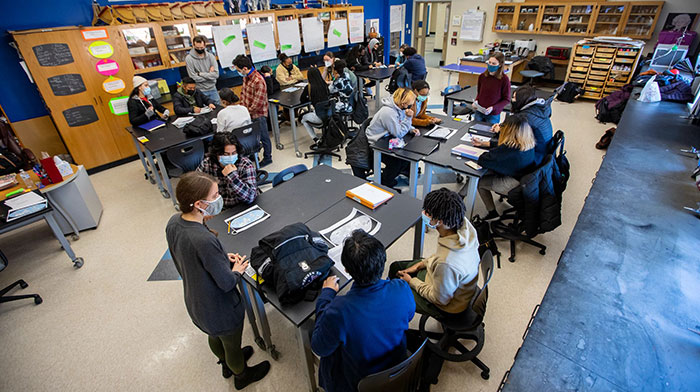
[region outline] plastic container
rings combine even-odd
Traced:
[[[24,187],[28,189],[33,189],[34,185],[34,184],[31,179],[29,173],[28,173],[22,169],[21,169],[19,173],[19,175],[24,183]]]

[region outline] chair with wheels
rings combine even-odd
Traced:
[[[238,153],[250,159],[255,164],[256,170],[256,176],[258,184],[262,184],[265,183],[268,177],[268,172],[260,169],[258,154],[262,148],[261,135],[263,131],[263,123],[268,119],[261,117],[253,121],[250,125],[244,126],[231,130],[231,134],[236,137],[242,150]]]
[[[173,170],[169,174],[173,177],[178,177],[187,172],[196,170],[204,157],[204,144],[202,140],[197,140],[193,142],[182,146],[172,148],[166,151],[166,155],[170,163],[174,165],[177,170]]]
[[[299,164],[285,169],[280,172],[273,178],[272,182],[272,186],[275,187],[279,185],[284,182],[291,180],[295,176],[307,171],[308,169],[306,165],[302,164]]]
[[[441,325],[443,332],[435,332],[426,330],[426,323],[431,316],[422,315],[419,324],[419,330],[422,338],[428,338],[427,346],[433,355],[442,360],[454,362],[461,362],[470,361],[482,370],[481,377],[486,380],[490,377],[490,369],[477,357],[483,347],[484,341],[484,317],[486,309],[488,294],[487,287],[493,273],[493,257],[490,250],[486,250],[480,260],[480,277],[483,282],[482,286],[475,293],[466,310],[457,314],[448,314],[435,320]],[[475,346],[471,349],[466,348],[462,343],[463,340],[475,342]]]
[[[404,361],[386,370],[369,375],[363,378],[358,384],[358,392],[372,392],[395,391],[413,392],[418,391],[421,379],[421,366],[426,345],[427,339],[425,339],[418,349]]]
[[[9,302],[24,299],[33,298],[36,305],[43,303],[43,299],[37,294],[28,294],[11,296],[5,295],[15,287],[19,285],[23,289],[29,286],[25,281],[21,279],[17,281],[1,290],[0,291],[0,303]],[[0,271],[4,270],[7,266],[9,264],[8,260],[2,251],[0,251]]]

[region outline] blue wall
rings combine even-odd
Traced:
[[[18,52],[10,46],[11,38],[7,30],[20,30],[53,27],[82,25],[91,26],[93,14],[91,0],[24,0],[20,1],[2,0],[0,4],[0,65],[3,81],[0,85],[0,104],[12,122],[16,122],[47,115],[48,113],[36,86],[30,82],[19,63]],[[390,5],[406,4],[406,22],[412,27],[412,0],[354,0],[353,5],[363,5],[366,20],[380,18],[380,34],[385,37],[389,36]],[[174,69],[150,73],[149,77],[161,77],[173,83],[179,79],[179,71]],[[107,0],[97,0],[99,5],[116,4],[168,2],[160,0],[121,1],[117,3],[111,3]],[[294,0],[271,0],[276,4],[288,4]],[[407,30],[405,37],[407,42],[412,42]],[[388,58],[388,41],[385,47],[385,57]]]

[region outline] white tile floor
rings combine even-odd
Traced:
[[[203,391],[232,390],[231,381],[222,379],[215,357],[209,351],[205,336],[191,322],[184,307],[181,281],[146,282],[166,248],[164,226],[174,211],[171,201],[162,198],[155,187],[143,179],[142,165],[136,161],[90,176],[105,209],[99,228],[81,233],[81,240],[71,243],[75,252],[85,258],[85,267],[75,270],[44,223],[38,223],[0,237],[0,247],[10,259],[10,266],[0,274],[0,288],[22,277],[31,285],[23,291],[40,293],[45,301],[36,307],[31,300],[0,305],[0,340],[2,347],[0,366],[0,391],[54,391],[151,390]],[[512,362],[533,309],[541,300],[580,211],[603,155],[593,145],[607,127],[594,121],[593,103],[584,101],[571,104],[553,103],[553,125],[566,132],[568,156],[572,165],[572,176],[564,195],[563,226],[537,238],[549,247],[545,257],[530,247],[519,245],[517,262],[512,264],[504,260],[502,269],[496,270],[491,284],[486,322],[486,341],[480,358],[491,368],[491,380],[482,380],[476,367],[469,363],[446,364],[435,391],[494,391]],[[271,373],[266,379],[250,387],[249,391],[304,391],[305,385],[293,327],[273,310],[269,313],[274,341],[283,357],[272,363]],[[291,131],[286,127],[281,130],[286,149],[274,152],[274,164],[268,169],[276,171],[303,161],[310,166],[311,160],[296,159],[291,146]],[[408,259],[411,255],[412,234],[408,233],[388,250],[388,260]],[[428,75],[433,88],[430,104],[443,103],[438,91],[446,84],[446,74],[433,68]],[[435,246],[435,233],[428,233],[425,254],[430,254]],[[311,142],[304,131],[298,133],[304,151]],[[251,332],[246,324],[244,340],[252,345]],[[252,362],[269,358],[258,350]],[[504,242],[499,245],[508,256],[508,245]],[[478,202],[475,213],[483,213],[483,206]],[[334,167],[346,167],[334,161]],[[457,184],[446,184],[455,190]]]

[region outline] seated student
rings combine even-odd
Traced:
[[[505,58],[502,52],[497,52],[489,55],[487,62],[487,70],[478,76],[477,95],[473,106],[475,110],[473,118],[477,121],[495,124],[499,122],[500,118],[500,114],[505,106],[509,103],[511,98],[510,89],[510,82],[508,78],[504,73],[504,64]],[[482,113],[477,110],[476,102],[482,107],[486,108],[486,113]]]
[[[488,211],[488,215],[484,219],[495,219],[499,216],[494,203],[491,191],[504,195],[519,185],[519,181],[522,176],[535,169],[535,138],[525,116],[521,114],[515,114],[507,117],[500,127],[497,146],[482,154],[478,160],[478,164],[491,171],[480,179],[478,186],[479,193]]]
[[[415,114],[411,108],[415,105],[416,95],[411,89],[398,88],[394,93],[392,97],[386,97],[382,98],[382,106],[375,114],[372,120],[366,129],[365,133],[369,142],[375,142],[386,136],[393,138],[402,138],[409,132],[413,132],[416,136],[421,133],[412,126],[412,118]],[[382,185],[392,187],[396,186],[396,177],[410,164],[406,161],[389,155],[383,155],[382,160],[385,166],[381,176],[381,181]]]
[[[229,132],[235,129],[252,123],[251,118],[247,108],[239,104],[240,100],[238,96],[229,88],[222,88],[218,93],[224,108],[217,115],[217,132]]]
[[[297,66],[293,64],[292,59],[282,52],[279,56],[280,64],[276,69],[276,78],[281,86],[290,85],[294,84],[305,79],[303,75]]]
[[[412,47],[409,47],[404,50],[404,54],[406,58],[405,62],[403,63],[403,67],[407,70],[411,77],[411,82],[414,82],[418,80],[423,80],[426,78],[427,72],[425,61],[421,55],[417,53],[416,49]]]
[[[183,77],[181,86],[177,90],[172,97],[175,113],[179,116],[186,116],[192,113],[200,113],[202,108],[206,106],[213,110],[217,107],[212,99],[197,89],[194,79],[187,77]]]
[[[274,93],[280,90],[280,85],[276,78],[272,77],[272,70],[269,66],[265,65],[260,68],[260,72],[263,76],[265,80],[267,88],[267,93],[268,97]]]
[[[346,64],[343,60],[337,60],[334,65],[334,70],[333,70],[335,79],[329,87],[329,92],[338,98],[338,99],[335,105],[335,111],[338,113],[352,113],[353,109],[351,98],[354,88],[352,81],[349,75],[345,72]]]
[[[228,133],[216,133],[213,139],[207,155],[196,170],[205,173],[217,179],[219,187],[219,192],[223,199],[225,208],[230,208],[240,203],[251,204],[260,193],[257,184],[255,165],[247,158],[237,154],[242,150],[235,136]]]
[[[535,87],[529,85],[525,85],[518,88],[513,94],[513,100],[511,105],[513,113],[521,113],[525,115],[535,138],[535,164],[538,165],[543,161],[547,154],[548,148],[553,135],[553,127],[550,119],[552,112],[551,105],[556,95],[553,95],[546,100],[542,98],[537,97]]]
[[[336,59],[334,53],[329,51],[329,52],[325,53],[323,57],[324,65],[324,69],[322,74],[323,78],[328,84],[332,83],[333,79],[333,66]]]
[[[375,38],[371,38],[368,44],[361,63],[368,65],[369,68],[380,67],[382,64],[383,55],[379,51],[379,40]]]
[[[461,313],[466,310],[477,288],[478,273],[480,258],[478,251],[479,243],[476,230],[465,217],[466,208],[460,195],[445,188],[429,192],[424,199],[422,217],[427,227],[436,228],[439,234],[437,250],[432,256],[419,261],[394,262],[390,267],[389,278],[402,278],[411,286],[416,303],[416,312],[439,318],[447,314]]]
[[[355,72],[368,70],[370,68],[369,65],[363,64],[362,61],[366,49],[360,44],[358,44],[351,48],[347,55],[345,60],[348,68]]]
[[[358,382],[367,375],[390,368],[407,358],[406,332],[415,312],[415,305],[409,285],[399,279],[381,280],[386,258],[385,248],[377,239],[361,230],[356,230],[345,240],[340,260],[355,282],[345,296],[336,296],[339,289],[336,276],[331,276],[326,280],[316,303],[316,319],[311,345],[314,352],[321,357],[319,369],[319,384],[326,392],[347,391],[356,391]]]
[[[320,117],[327,115],[330,104],[328,86],[317,67],[313,67],[308,70],[307,76],[309,85],[304,90],[301,97],[301,102],[310,101],[314,110],[303,115],[301,121],[312,139],[314,143],[319,139],[314,129],[322,126],[324,120]],[[321,112],[326,111],[325,115]]]
[[[151,90],[145,78],[137,75],[133,77],[133,88],[130,94],[127,106],[129,116],[129,120],[132,126],[138,126],[156,119],[167,119],[171,113],[167,109],[151,96]],[[157,114],[162,112],[162,117]]]
[[[389,65],[389,67],[400,67],[405,61],[405,59],[404,50],[410,46],[407,44],[402,44],[399,49],[399,52],[394,64]]]
[[[415,114],[412,120],[412,125],[415,127],[426,127],[434,124],[438,124],[442,122],[441,119],[427,115],[426,112],[428,104],[428,99],[430,91],[430,87],[427,81],[423,80],[418,80],[412,83],[413,92],[416,96],[415,104],[412,109]]]

